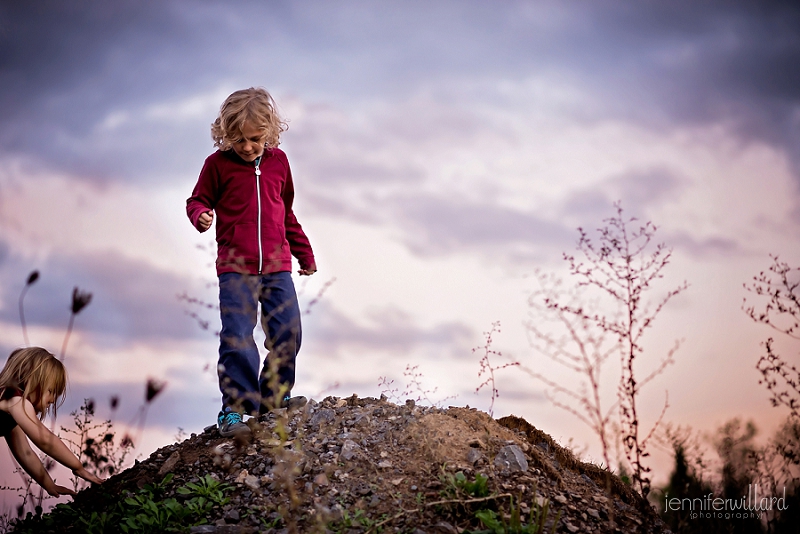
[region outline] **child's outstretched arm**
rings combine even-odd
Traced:
[[[34,407],[28,400],[18,397],[9,402],[8,412],[18,424],[14,431],[21,430],[40,450],[71,470],[77,476],[93,483],[101,484],[103,480],[88,472],[83,466],[80,461],[58,437],[45,427],[36,415]]]
[[[30,476],[51,496],[73,495],[77,494],[72,490],[62,486],[56,485],[43,465],[37,456],[31,448],[27,438],[21,428],[18,426],[12,430],[11,435],[6,437],[10,450],[17,461]]]

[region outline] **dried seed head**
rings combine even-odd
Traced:
[[[149,378],[147,382],[146,395],[146,402],[149,403],[163,390],[166,385],[166,381],[161,381],[151,378]]]
[[[29,275],[27,280],[26,285],[31,285],[37,281],[39,277],[39,271],[37,270],[33,270]]]
[[[73,314],[77,314],[85,307],[90,303],[92,298],[92,294],[88,292],[81,292],[77,286],[73,290],[71,310]]]

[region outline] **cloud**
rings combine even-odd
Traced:
[[[426,348],[443,353],[457,353],[468,348],[474,335],[472,329],[460,322],[447,322],[428,327],[418,326],[410,315],[396,308],[391,307],[374,310],[369,313],[366,321],[356,321],[334,307],[323,302],[314,310],[312,318],[313,343],[314,347],[324,347],[325,353],[342,354],[355,351],[370,353],[379,351],[410,356],[416,351]]]
[[[148,408],[145,430],[151,431],[157,428],[174,434],[179,426],[190,432],[200,432],[203,427],[214,424],[220,401],[218,388],[212,383],[177,383],[167,381],[165,388],[152,402]],[[65,426],[70,419],[69,413],[79,408],[84,399],[94,399],[96,406],[96,420],[104,420],[110,418],[117,428],[137,423],[137,414],[145,404],[146,379],[139,383],[99,381],[90,384],[84,383],[74,383],[69,385],[67,399],[64,405],[59,411],[59,423]],[[110,410],[110,400],[113,395],[119,398],[118,410],[114,411]]]
[[[687,180],[678,176],[676,172],[664,167],[655,167],[642,170],[633,169],[619,175],[611,176],[588,188],[577,190],[568,196],[562,209],[565,216],[579,220],[581,225],[597,224],[614,213],[613,204],[618,201],[630,216],[645,218],[648,210],[665,202],[676,199],[689,184]]]
[[[76,331],[91,333],[96,341],[116,344],[134,341],[165,339],[190,339],[198,337],[199,330],[185,314],[185,305],[177,300],[177,295],[185,291],[201,295],[205,292],[193,281],[159,269],[142,261],[132,260],[114,252],[89,252],[75,251],[74,255],[58,255],[47,258],[41,265],[31,265],[29,261],[14,256],[0,266],[5,282],[2,289],[4,304],[0,313],[0,320],[9,324],[18,324],[17,297],[29,272],[35,268],[40,271],[40,278],[29,290],[25,298],[25,314],[29,327],[41,326],[59,329],[66,327],[70,312],[71,294],[74,287],[93,293],[92,303],[80,313],[75,325]]]
[[[265,85],[278,92],[342,104],[350,115],[380,112],[375,102],[405,107],[408,97],[431,86],[468,87],[478,82],[526,79],[546,74],[591,95],[595,107],[582,109],[582,119],[624,118],[666,128],[689,124],[724,122],[736,126],[744,137],[762,139],[785,148],[797,162],[800,145],[800,121],[796,112],[800,91],[796,81],[800,64],[800,9],[790,4],[733,2],[651,4],[605,3],[600,7],[558,3],[513,3],[489,7],[476,2],[330,3],[243,2],[234,11],[224,2],[86,2],[71,4],[50,1],[2,5],[0,43],[5,53],[0,61],[0,143],[6,153],[22,155],[95,181],[122,180],[152,184],[180,174],[196,174],[199,160],[211,150],[207,127],[224,95],[244,85]],[[333,159],[319,165],[320,176],[358,180],[395,173],[412,180],[420,169],[387,166],[364,156],[358,161]],[[476,127],[469,112],[428,116],[445,125],[453,143]],[[414,132],[419,142],[430,142],[428,130],[419,128],[418,105],[392,127]],[[326,131],[318,131],[319,138],[309,131],[309,144],[297,143],[300,153],[322,146]],[[500,95],[497,91],[467,103],[473,108]],[[372,139],[385,138],[387,131],[375,130]],[[225,46],[220,46],[213,36],[225,35]]]
[[[527,250],[538,250],[555,246],[561,246],[574,240],[570,229],[532,213],[489,203],[479,203],[428,195],[413,196],[407,196],[394,199],[391,205],[399,227],[403,228],[403,242],[415,253],[425,255],[440,255],[466,250],[478,250],[491,254],[521,248]]]
[[[601,93],[610,113],[664,127],[721,123],[732,127],[745,140],[760,140],[782,147],[793,158],[796,175],[800,161],[800,124],[796,112],[800,99],[800,86],[795,82],[800,74],[800,7],[791,3],[707,2],[702,4],[683,2],[664,4],[632,4],[619,2],[598,6],[586,15],[592,17],[592,22],[578,42],[580,47],[590,41],[598,45],[577,64],[573,48],[569,53],[567,69],[578,67],[579,76]]]
[[[718,256],[727,257],[741,255],[743,251],[742,247],[736,240],[722,236],[702,237],[693,236],[683,232],[678,232],[666,236],[666,241],[671,246],[682,249],[694,257],[703,259]]]

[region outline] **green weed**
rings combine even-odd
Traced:
[[[527,524],[523,522],[520,506],[515,505],[512,498],[508,519],[503,513],[498,514],[492,510],[478,510],[475,515],[488,530],[475,531],[471,534],[545,534],[545,524],[549,511],[549,500],[540,506],[534,501]],[[551,534],[555,531],[556,526],[560,517],[560,512],[554,520],[550,530]]]
[[[447,497],[460,498],[464,497],[473,498],[479,498],[489,496],[488,479],[489,478],[477,472],[473,481],[469,481],[464,473],[460,471],[454,474],[447,473],[443,466],[442,473],[439,478],[445,488],[443,492]]]

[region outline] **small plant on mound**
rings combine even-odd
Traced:
[[[512,497],[510,505],[510,512],[507,517],[502,511],[498,514],[491,510],[480,510],[474,514],[488,530],[475,531],[471,534],[543,534],[547,532],[545,524],[549,513],[549,502],[545,502],[541,507],[536,502],[531,509],[528,522],[524,523],[520,507],[515,505]],[[558,520],[558,515],[550,528],[549,533],[554,533]]]
[[[136,493],[132,493],[103,512],[91,512],[88,516],[75,510],[71,504],[58,504],[49,515],[41,516],[34,516],[30,513],[24,521],[19,522],[13,532],[20,534],[36,533],[57,527],[61,528],[65,523],[71,525],[66,532],[79,532],[91,534],[109,534],[122,532],[126,534],[155,534],[165,532],[184,532],[188,526],[206,525],[208,516],[215,507],[220,508],[230,501],[225,495],[233,486],[219,482],[210,475],[206,475],[197,482],[191,482],[174,490],[177,497],[166,497],[173,476],[170,472],[160,483],[147,484]]]
[[[442,468],[443,473],[439,478],[445,488],[442,496],[450,498],[479,498],[488,496],[490,493],[488,486],[488,478],[480,473],[476,473],[474,481],[469,481],[464,473],[461,470],[454,474],[448,473]]]

